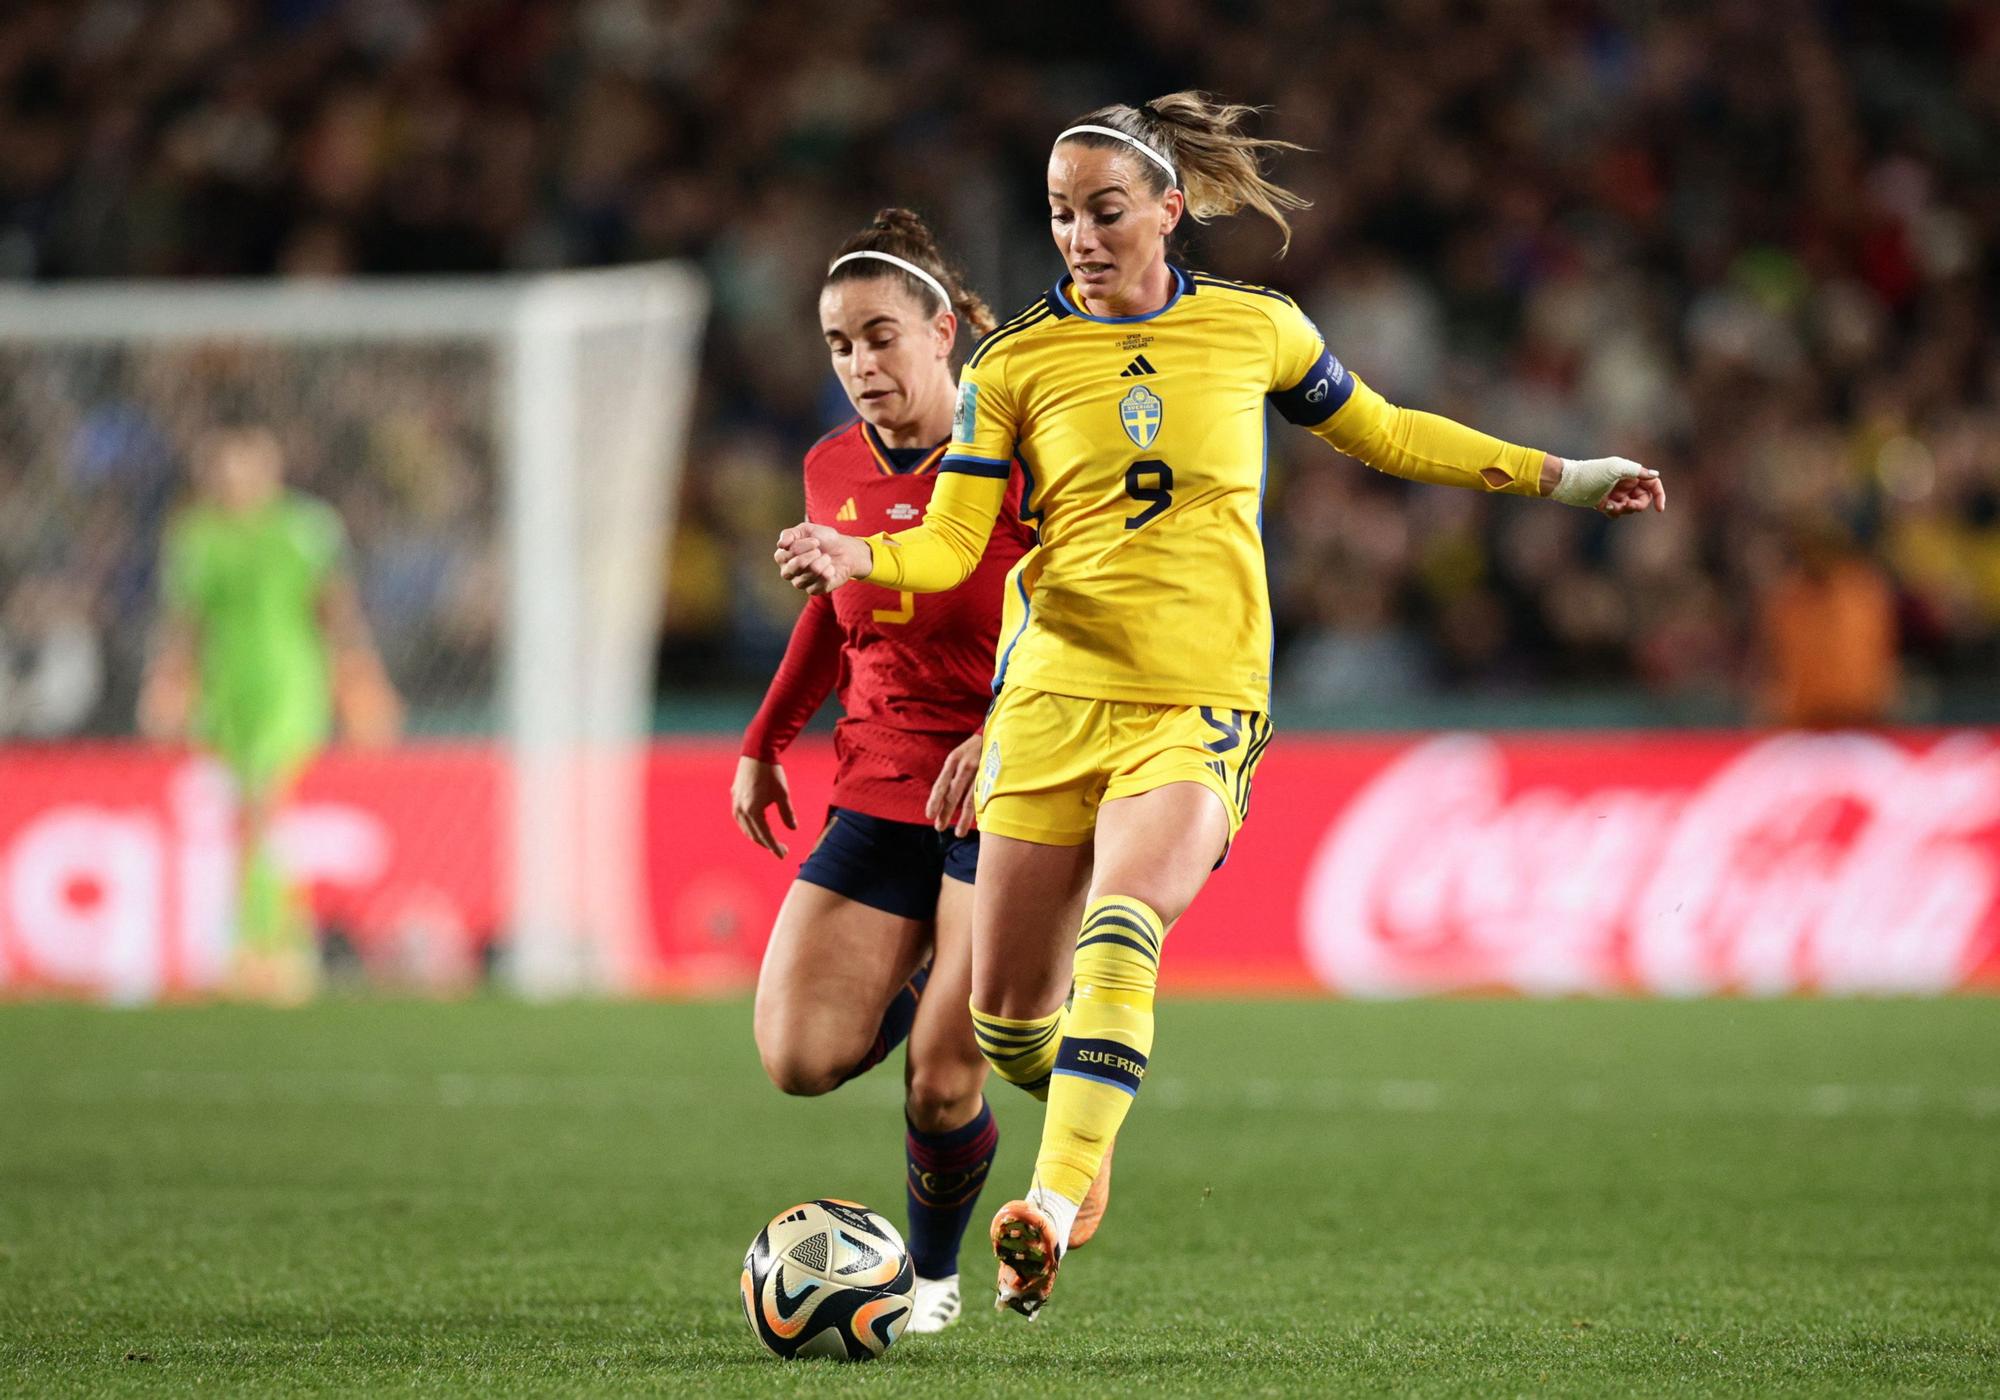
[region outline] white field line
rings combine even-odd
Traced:
[[[1483,1088],[1418,1079],[1250,1078],[1230,1082],[1161,1074],[1148,1079],[1141,1099],[1155,1111],[1273,1114],[1454,1114],[1477,1117],[1564,1114],[1775,1115],[1806,1119],[1952,1116],[2000,1118],[2000,1084],[1947,1088],[1908,1083],[1826,1083],[1809,1086],[1703,1085],[1624,1092],[1616,1081],[1580,1081]],[[567,1108],[583,1112],[674,1113],[714,1098],[713,1082],[680,1070],[653,1077],[462,1072],[438,1074],[391,1071],[239,1071],[151,1069],[135,1072],[73,1070],[40,1080],[0,1074],[0,1116],[9,1116],[33,1104],[152,1103],[224,1107],[341,1105],[393,1109],[492,1110],[514,1108]],[[831,1104],[872,1112],[901,1100],[900,1078],[891,1066],[833,1094]]]

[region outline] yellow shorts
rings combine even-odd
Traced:
[[[974,791],[981,831],[1050,845],[1080,845],[1093,838],[1098,808],[1106,801],[1139,795],[1176,782],[1197,782],[1215,792],[1227,810],[1231,840],[1246,818],[1254,769],[1273,732],[1267,715],[1251,712],[1072,697],[1011,685],[1004,688],[986,718],[984,752]]]

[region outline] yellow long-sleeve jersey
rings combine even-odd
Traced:
[[[1118,319],[1084,313],[1066,281],[981,341],[962,373],[953,436],[924,525],[870,538],[875,584],[930,593],[956,587],[976,567],[1003,499],[1012,462],[1020,461],[1027,482],[1020,509],[1039,539],[1010,575],[995,680],[1085,698],[1268,711],[1273,634],[1261,530],[1266,466],[1266,404],[1373,468],[1419,480],[1530,495],[1538,492],[1543,453],[1498,441],[1440,417],[1393,407],[1342,366],[1295,303],[1280,293],[1173,268],[1174,289],[1160,311]]]

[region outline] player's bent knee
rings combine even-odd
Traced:
[[[948,1067],[922,1067],[912,1074],[906,1093],[906,1111],[912,1124],[921,1131],[931,1133],[950,1131],[968,1121],[977,1113],[986,1066],[982,1059],[975,1070],[956,1062]]]
[[[1153,914],[1162,925],[1169,927],[1184,915],[1205,882],[1206,869],[1200,878],[1190,878],[1175,872],[1153,873],[1100,871],[1100,880],[1090,893],[1089,901],[1092,906],[1106,899],[1125,899],[1137,901]]]
[[[953,1044],[947,1052],[940,1053],[935,1046],[927,1046],[911,1058],[907,1080],[911,1099],[965,1100],[978,1098],[990,1068],[987,1059],[970,1045]]]
[[[1044,1015],[1053,1006],[1059,1007],[1069,995],[1069,980],[1065,971],[1028,969],[1022,967],[982,966],[976,960],[973,972],[970,1004],[975,1017],[985,1015],[1015,1020],[1031,1020]]]
[[[815,1097],[829,1092],[844,1081],[843,1070],[814,1057],[781,1053],[763,1053],[761,1057],[765,1072],[774,1086],[787,1095]]]
[[[772,1084],[784,1094],[807,1097],[820,1096],[839,1086],[852,1069],[859,1052],[842,1059],[838,1053],[830,1053],[832,1037],[811,1034],[806,1027],[768,1024],[761,1017],[754,1028],[761,1063]]]

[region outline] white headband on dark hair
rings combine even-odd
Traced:
[[[1106,136],[1126,143],[1141,152],[1166,172],[1172,186],[1178,187],[1178,178],[1174,166],[1160,153],[1144,142],[1128,134],[1108,126],[1085,124],[1072,127],[1060,133],[1056,140],[1056,145],[1073,135],[1084,133]]]
[[[828,268],[828,277],[843,264],[859,259],[873,259],[888,263],[916,277],[935,291],[947,312],[953,309],[953,299],[940,282],[928,272],[911,262],[891,254],[869,250],[864,250],[847,254],[835,260]]]

